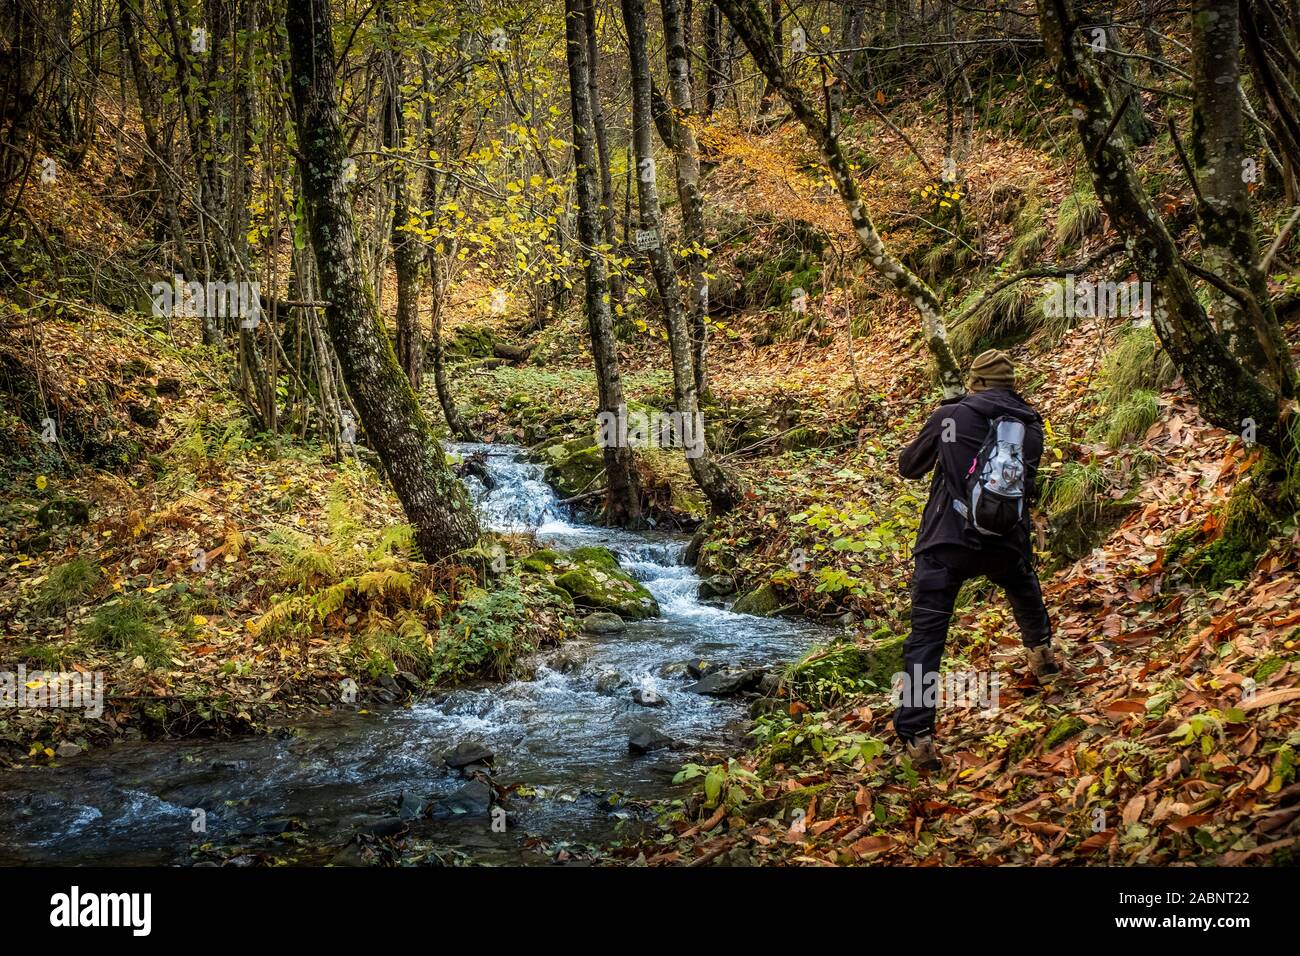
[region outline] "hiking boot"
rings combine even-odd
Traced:
[[[904,741],[905,750],[915,769],[922,772],[932,772],[940,770],[942,765],[932,737],[924,736],[911,741]]]
[[[1029,667],[1035,678],[1041,682],[1059,674],[1060,670],[1049,643],[1029,649],[1028,660]]]

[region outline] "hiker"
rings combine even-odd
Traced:
[[[1027,649],[1029,668],[1040,682],[1059,671],[1051,649],[1051,626],[1031,558],[1029,505],[1044,444],[1042,417],[1015,392],[1015,368],[1005,351],[987,350],[974,359],[966,383],[969,394],[945,401],[931,414],[917,439],[900,454],[899,469],[904,478],[918,479],[934,469],[929,498],[924,509],[914,549],[911,631],[903,646],[905,692],[893,718],[895,729],[916,769],[931,771],[941,767],[932,737],[936,718],[933,700],[921,697],[926,681],[936,685],[955,599],[964,581],[985,576],[1005,591]]]

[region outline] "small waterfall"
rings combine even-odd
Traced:
[[[458,443],[447,447],[462,462],[482,462],[483,474],[470,469],[463,478],[487,528],[494,531],[512,533],[531,531],[542,532],[550,530],[561,531],[570,529],[565,508],[545,481],[543,467],[527,459],[523,450],[517,446],[488,444]]]

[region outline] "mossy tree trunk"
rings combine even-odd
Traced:
[[[1275,314],[1247,288],[1238,287],[1241,322],[1222,337],[1198,299],[1192,275],[1169,228],[1157,210],[1132,159],[1127,139],[1115,132],[1117,124],[1105,81],[1077,32],[1080,22],[1073,0],[1037,0],[1045,48],[1073,105],[1076,123],[1096,193],[1123,241],[1140,276],[1153,285],[1153,323],[1166,351],[1183,376],[1208,421],[1236,433],[1253,423],[1257,440],[1279,451],[1284,447],[1286,430],[1282,426],[1283,403],[1293,400],[1296,373],[1288,355],[1270,344],[1280,340]],[[1198,78],[1194,109],[1213,102],[1229,112],[1241,110],[1235,76],[1222,99],[1203,87],[1223,74],[1224,64],[1213,67],[1204,55],[1212,51],[1205,36],[1198,36],[1194,46],[1203,53],[1193,71]],[[1235,186],[1206,182],[1206,187],[1217,202],[1207,210],[1211,218],[1223,211],[1218,200],[1229,201]],[[1198,35],[1203,31],[1220,0],[1200,0],[1194,22]],[[1232,122],[1220,117],[1218,135],[1201,126],[1202,149],[1209,149],[1208,136],[1232,134]],[[1240,155],[1240,142],[1235,146],[1219,143],[1215,153]],[[1229,35],[1221,35],[1218,42],[1236,44],[1235,26]],[[1231,214],[1250,222],[1249,210],[1238,207]],[[1220,225],[1211,222],[1211,238]],[[1230,174],[1241,176],[1240,163]]]
[[[599,159],[594,139],[593,117],[588,92],[587,35],[582,0],[565,0],[566,46],[572,117],[579,238],[585,263],[585,305],[598,390],[598,413],[617,417],[625,413],[619,362],[611,315],[606,262],[599,248],[603,241],[600,217]],[[641,523],[641,501],[631,448],[617,442],[609,442],[603,450],[607,478],[606,521],[618,525],[633,525]]]
[[[861,246],[873,268],[915,307],[921,318],[924,339],[936,366],[939,382],[946,397],[954,397],[964,392],[962,376],[948,344],[945,320],[937,295],[926,283],[886,249],[869,214],[835,133],[784,69],[771,30],[755,0],[717,0],[718,4],[773,88],[781,95],[817,145],[837,187]]]
[[[1190,150],[1200,195],[1197,210],[1205,267],[1249,294],[1250,304],[1244,305],[1222,290],[1212,289],[1210,315],[1219,334],[1238,361],[1261,376],[1271,391],[1283,390],[1282,359],[1289,367],[1289,351],[1270,301],[1265,274],[1256,268],[1258,253],[1251,210],[1240,86],[1240,43],[1239,4],[1233,0],[1199,0],[1194,5],[1195,26],[1192,36],[1193,110]],[[1263,313],[1256,317],[1248,314],[1256,309]]]
[[[465,489],[448,468],[443,450],[434,436],[387,337],[358,260],[350,202],[344,178],[344,145],[337,108],[335,65],[329,0],[286,0],[286,26],[290,48],[291,85],[307,223],[319,275],[320,292],[329,303],[326,312],[327,328],[360,419],[414,530],[417,545],[428,560],[434,561],[476,543],[479,523]]]
[[[696,378],[692,369],[692,341],[679,294],[677,279],[661,227],[656,178],[654,174],[649,60],[647,45],[644,0],[621,0],[628,39],[632,83],[633,141],[637,168],[650,171],[638,176],[639,217],[642,230],[653,233],[654,239],[647,252],[667,328],[673,373],[675,405],[686,427],[688,465],[695,480],[708,499],[714,515],[736,508],[741,499],[741,490],[736,481],[717,463],[708,446],[704,424],[699,408]]]
[[[477,437],[459,412],[446,371],[442,334],[443,313],[447,292],[447,268],[442,257],[431,246],[428,256],[431,279],[431,332],[430,355],[436,393],[450,431],[459,440],[467,442],[478,442]],[[435,204],[428,208],[436,208]]]

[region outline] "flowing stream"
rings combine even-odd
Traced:
[[[627,532],[578,523],[565,513],[537,467],[512,445],[461,445],[458,453],[485,452],[491,488],[467,478],[485,524],[497,531],[535,531],[540,544],[563,548],[586,544],[604,545],[656,596],[662,616],[630,624],[621,633],[579,637],[541,656],[534,679],[461,688],[421,699],[411,705],[356,713],[347,710],[295,723],[283,736],[168,742],[124,742],[43,767],[0,775],[0,864],[121,864],[219,862],[251,863],[271,857],[309,863],[354,862],[355,834],[388,835],[403,827],[416,861],[545,863],[621,837],[638,817],[638,802],[669,793],[672,775],[692,753],[727,743],[744,718],[744,702],[695,694],[680,663],[700,659],[730,665],[773,665],[800,657],[821,630],[806,622],[733,614],[721,602],[698,599],[699,578],[680,561],[687,541],[680,535]],[[448,768],[444,756],[464,744],[480,744],[495,755],[489,776]],[[675,740],[674,747],[636,756],[629,752],[629,735],[648,728]],[[633,701],[634,689],[660,697],[665,705],[647,708]]]

